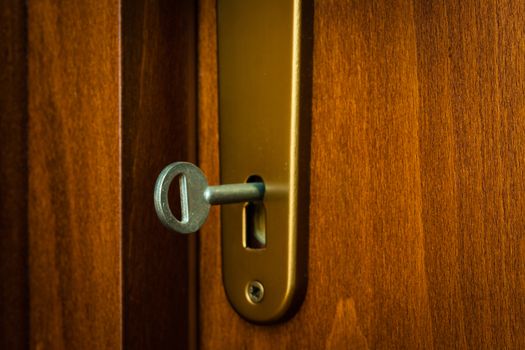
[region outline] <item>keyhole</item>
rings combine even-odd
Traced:
[[[261,200],[256,202],[250,202],[245,204],[243,217],[244,221],[244,240],[243,238],[244,247],[250,249],[262,249],[266,247],[266,212],[264,204]],[[247,182],[263,182],[262,177],[255,175],[253,175],[248,178]]]

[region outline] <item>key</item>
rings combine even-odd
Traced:
[[[250,202],[263,200],[266,186],[261,182],[209,186],[206,178],[201,169],[191,163],[185,162],[175,162],[165,167],[159,175],[155,184],[154,195],[155,210],[161,222],[167,227],[177,232],[185,234],[196,232],[204,223],[208,216],[211,205]],[[181,220],[177,219],[173,214],[169,205],[168,194],[171,183],[180,174]]]

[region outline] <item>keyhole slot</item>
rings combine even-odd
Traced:
[[[262,249],[266,248],[266,210],[263,201],[247,202],[243,210],[243,223],[244,221],[243,230],[243,244],[246,249]],[[263,179],[259,176],[253,175],[248,178],[247,182],[263,182]]]
[[[188,197],[187,192],[187,180],[185,174],[177,174],[173,179],[172,184],[169,188],[168,201],[172,212],[175,217],[179,222],[183,223],[187,223],[189,219]],[[173,183],[178,183],[178,186],[174,186]]]

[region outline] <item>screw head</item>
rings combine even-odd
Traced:
[[[262,300],[264,296],[264,286],[258,281],[253,281],[249,282],[246,288],[246,294],[247,298],[251,303],[256,304],[260,303]]]

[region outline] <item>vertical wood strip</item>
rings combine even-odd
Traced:
[[[120,4],[118,0],[102,2],[85,0],[71,2],[67,1],[33,0],[28,2],[28,23],[29,157],[29,245],[31,329],[30,347],[37,349],[121,349],[121,227],[122,213],[121,208],[120,115]]]
[[[196,4],[190,0],[173,1],[167,0],[159,1],[137,0],[123,3],[123,115],[122,119],[123,197],[124,343],[125,349],[195,349],[196,336],[195,243],[195,237],[177,234],[164,227],[155,214],[153,203],[153,189],[156,178],[164,166],[175,161],[196,161]]]
[[[523,253],[525,245],[523,211],[525,204],[524,188],[525,140],[525,28],[522,24],[525,6],[522,1],[488,1],[478,3],[474,1],[433,3],[421,1],[416,3],[415,16],[418,43],[420,114],[421,175],[423,179],[423,213],[426,238],[427,270],[435,347],[488,348],[523,348],[525,344],[525,317],[525,261]]]
[[[0,21],[2,29],[0,33],[0,52],[2,56],[2,62],[0,66],[0,232],[0,349],[25,349],[28,345],[29,327],[27,251],[27,101],[27,90],[26,79],[27,73],[26,48],[26,10],[24,2],[15,0],[0,2]]]

